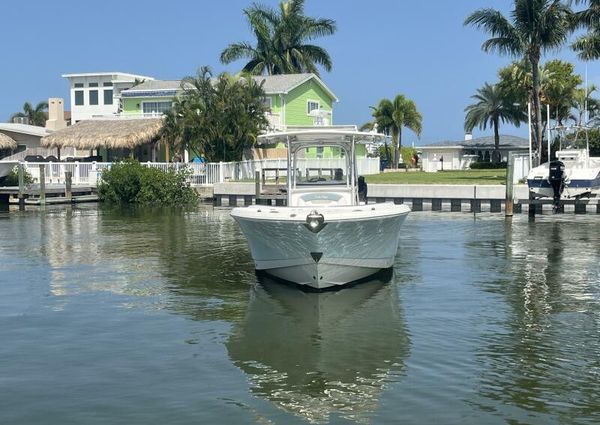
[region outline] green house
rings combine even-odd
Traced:
[[[320,125],[333,125],[333,104],[339,100],[319,77],[311,73],[265,76],[253,76],[254,80],[262,86],[266,95],[264,100],[270,110],[267,117],[271,131],[283,131],[291,127],[300,127]],[[174,99],[181,90],[181,81],[175,80],[147,80],[121,93],[121,114],[125,116],[141,116],[145,117],[160,116],[171,108]],[[271,158],[286,157],[285,148],[281,146],[273,149],[254,149],[253,158]],[[342,154],[337,150],[325,147],[318,149],[311,149],[306,152],[306,158],[327,158],[338,157]],[[357,154],[364,156],[366,152],[358,151]]]

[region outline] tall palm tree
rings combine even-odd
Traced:
[[[245,58],[250,59],[242,70],[256,75],[265,74],[270,75],[288,73],[311,72],[319,75],[317,65],[321,65],[325,70],[330,71],[332,67],[332,61],[326,50],[321,47],[305,43],[316,38],[333,34],[336,29],[335,21],[330,19],[312,18],[304,15],[304,0],[288,0],[280,3],[278,11],[267,6],[255,4],[243,11],[256,38],[256,46],[246,42],[232,43],[221,54],[221,62],[227,64],[239,59]]]
[[[542,53],[550,50],[557,49],[564,45],[572,27],[572,12],[570,8],[559,0],[514,0],[514,8],[511,12],[510,20],[493,8],[478,9],[466,18],[465,25],[473,25],[484,30],[492,36],[482,44],[482,49],[486,52],[496,51],[502,55],[509,55],[526,59],[531,67],[532,77],[531,97],[532,101],[533,123],[533,134],[537,149],[536,166],[541,158],[542,144],[542,123],[540,101],[540,89],[539,64]]]
[[[413,131],[420,137],[422,129],[422,116],[418,111],[414,102],[402,95],[397,95],[393,101],[386,99],[382,99],[379,103],[377,107],[373,108],[373,116],[377,125],[378,129],[387,134],[391,133],[394,146],[394,159],[392,168],[397,169],[400,156],[400,151],[402,144],[402,128],[405,127]]]
[[[578,57],[583,60],[595,60],[600,59],[600,0],[576,0],[575,3],[588,3],[588,8],[576,13],[575,20],[575,28],[588,28],[588,33],[580,37],[573,43],[572,48],[578,53]]]
[[[10,117],[10,121],[12,122],[14,118],[21,117],[27,118],[29,124],[36,126],[45,126],[47,115],[48,103],[44,101],[40,102],[34,107],[28,101],[24,104],[22,112],[18,112],[14,114]]]
[[[470,105],[465,108],[466,113],[464,126],[465,132],[470,133],[477,126],[484,131],[488,125],[494,129],[494,150],[492,157],[492,162],[500,162],[501,158],[499,150],[500,137],[499,136],[499,129],[500,123],[509,123],[518,127],[522,121],[527,119],[522,109],[512,103],[512,99],[503,92],[498,84],[492,85],[486,82],[483,87],[478,89],[476,94],[470,97],[477,102]]]

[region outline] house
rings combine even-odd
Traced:
[[[424,171],[431,172],[443,170],[457,170],[468,169],[473,162],[489,162],[495,147],[493,136],[486,136],[473,139],[468,133],[463,141],[444,141],[423,146],[417,147],[421,154],[421,166]],[[529,149],[529,144],[528,139],[515,136],[500,135],[500,152],[502,161],[507,161],[509,152],[518,152],[527,153]]]
[[[156,80],[151,77],[115,72],[113,73],[94,73],[66,74],[62,76],[68,78],[71,84],[71,119],[74,124],[83,120],[104,120],[120,118],[134,119],[159,117],[170,109],[176,96],[182,91],[181,80]],[[271,130],[284,130],[291,127],[333,124],[333,104],[339,100],[319,77],[311,73],[268,76],[256,76],[252,77],[257,83],[261,84],[265,93],[264,101],[269,107],[267,118]],[[281,146],[273,149],[253,149],[248,156],[255,159],[266,158],[286,158],[285,148]],[[307,151],[306,157],[339,157],[340,153],[326,147]],[[155,146],[142,154],[143,158],[168,158],[169,154],[160,146]],[[66,146],[54,140],[52,146]],[[81,147],[90,145],[94,143],[82,143]],[[106,153],[101,148],[98,153]]]
[[[7,144],[5,149],[0,152],[0,159],[5,158],[13,160],[22,159],[28,154],[39,154],[38,150],[40,147],[40,141],[42,137],[49,135],[51,131],[44,127],[30,125],[17,123],[0,123],[0,134],[8,137],[15,143]],[[45,154],[57,154],[54,151],[48,152],[44,149]]]
[[[256,76],[252,77],[257,83],[262,85],[266,95],[264,101],[270,109],[267,118],[271,128],[281,130],[289,126],[311,126],[316,124],[329,125],[333,124],[333,103],[339,101],[334,93],[314,74],[307,73],[303,74],[291,74],[267,76]],[[120,95],[122,102],[122,115],[129,116],[153,116],[160,115],[170,109],[174,99],[182,90],[180,80],[148,80],[122,91]]]
[[[140,75],[118,72],[97,72],[95,73],[81,73],[65,74],[61,77],[68,78],[70,85],[70,91],[71,119],[73,123],[86,119],[90,119],[94,117],[115,115],[121,111],[120,97],[123,90],[133,87],[137,82],[154,79],[151,77]]]
[[[122,108],[121,115],[132,117],[136,116],[151,117],[160,116],[171,109],[174,100],[178,93],[182,91],[180,80],[148,80],[143,82],[121,92]]]

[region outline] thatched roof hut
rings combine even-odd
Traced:
[[[5,134],[0,132],[0,149],[14,149],[17,147],[17,143],[10,137]]]
[[[123,119],[101,120],[83,120],[71,126],[53,133],[40,139],[42,146],[62,148],[66,146],[81,149],[95,149],[104,147],[110,149],[131,149],[137,146],[152,142],[158,138],[164,123],[160,117],[155,119]]]

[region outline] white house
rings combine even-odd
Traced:
[[[90,119],[96,116],[108,116],[120,112],[120,101],[121,91],[132,87],[136,81],[151,80],[155,79],[147,76],[118,72],[97,72],[95,73],[87,73],[65,74],[61,76],[69,80],[70,86],[71,119],[73,124],[81,120]]]
[[[444,141],[423,146],[417,147],[421,154],[421,165],[423,170],[429,172],[434,172],[442,170],[455,170],[468,169],[471,163],[476,162],[487,162],[491,161],[491,156],[494,149],[494,136],[481,137],[473,139],[468,134],[463,141]],[[529,148],[529,143],[527,139],[515,136],[500,135],[500,153],[503,161],[507,161],[509,152],[520,152],[527,153]]]

